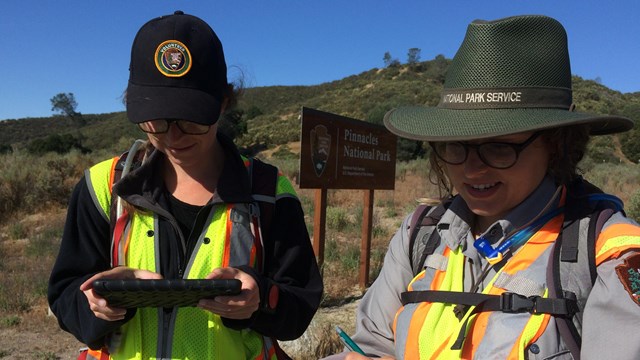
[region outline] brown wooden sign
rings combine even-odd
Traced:
[[[299,184],[300,188],[349,189],[394,189],[395,183],[396,148],[397,138],[382,126],[308,108],[302,108],[300,168]]]

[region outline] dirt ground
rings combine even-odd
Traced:
[[[47,306],[43,304],[26,314],[19,316],[19,324],[13,325],[7,324],[14,318],[3,315],[0,327],[0,359],[40,359],[44,360],[65,359],[76,359],[79,349],[84,346],[71,335],[61,330],[55,317],[47,315]]]
[[[79,351],[84,345],[76,340],[72,335],[60,329],[55,317],[47,315],[47,306],[43,304],[27,314],[20,317],[20,324],[8,326],[8,318],[4,315],[0,315],[0,359],[59,360],[76,359]],[[342,347],[332,331],[334,325],[340,325],[347,333],[353,333],[355,321],[355,311],[358,301],[354,301],[347,304],[335,307],[320,308],[307,332],[298,340],[280,343],[284,350],[295,359],[314,359],[318,351],[326,353],[333,352]]]

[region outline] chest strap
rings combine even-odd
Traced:
[[[421,291],[402,292],[401,299],[404,306],[409,303],[428,302],[435,302],[464,305],[469,306],[474,306],[471,314],[488,311],[500,311],[506,313],[519,313],[528,312],[531,314],[538,314],[543,313],[563,317],[571,317],[579,311],[577,301],[572,293],[567,293],[567,298],[544,298],[540,296],[531,296],[527,297],[522,295],[510,292],[504,292],[499,295],[493,295],[478,293],[427,290]],[[454,350],[461,350],[464,342],[468,321],[468,317],[463,323],[455,342],[450,349]],[[460,319],[464,318],[464,314],[455,314]]]
[[[528,312],[532,314],[544,313],[559,316],[566,316],[570,317],[579,311],[576,298],[544,298],[540,296],[531,296],[527,297],[522,295],[510,292],[505,292],[499,295],[493,295],[477,293],[426,290],[424,291],[418,291],[402,292],[401,297],[403,305],[411,303],[428,302],[433,302],[465,305],[477,307],[476,312],[493,311],[499,311],[507,313],[515,313]]]

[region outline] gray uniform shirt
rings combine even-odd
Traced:
[[[615,272],[615,267],[635,252],[628,252],[622,257],[604,262],[597,269],[598,276],[585,306],[583,318],[581,355],[583,359],[640,359],[640,343],[636,335],[640,327],[640,306],[633,302]],[[401,305],[400,295],[415,276],[410,264],[409,243],[409,214],[391,240],[381,272],[362,300],[357,310],[356,332],[352,339],[371,357],[386,355],[391,356],[395,354],[393,327],[394,318]],[[452,249],[462,244],[467,260],[465,267],[465,291],[470,291],[472,279],[477,279],[486,260],[478,254],[472,244],[475,239],[471,231],[473,215],[461,198],[457,197],[443,215],[437,227],[442,241]],[[552,180],[547,178],[528,198],[515,208],[506,216],[488,229],[501,230],[489,237],[499,239],[501,234],[506,234],[524,225],[544,209],[546,205],[557,206],[557,200],[553,196],[556,190]],[[529,359],[572,359],[571,355],[562,342],[553,317],[544,333],[529,351]],[[612,224],[621,222],[634,223],[620,214],[614,214],[605,224],[603,229]],[[496,273],[492,269],[484,279],[481,290]],[[326,358],[333,360],[344,358],[344,353]]]

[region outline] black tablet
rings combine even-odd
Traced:
[[[216,279],[212,280],[198,279],[153,280],[133,279],[129,280],[115,279],[98,279],[93,282],[93,287],[96,293],[105,298],[110,306],[125,308],[154,307],[180,307],[195,306],[201,298],[213,298],[220,295],[235,295],[240,293],[241,281],[237,279]]]

